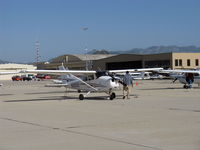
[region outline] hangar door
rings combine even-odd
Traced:
[[[110,70],[125,69],[133,69],[142,68],[142,61],[128,61],[126,62],[116,62],[106,63],[106,70]]]

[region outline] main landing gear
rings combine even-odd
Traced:
[[[84,100],[84,95],[82,94],[79,95],[79,100]]]
[[[83,94],[79,94],[79,100],[84,100],[85,97],[90,94],[90,91],[84,95]]]
[[[89,94],[91,93],[89,91],[86,95],[80,94],[79,95],[79,100],[84,100],[85,97]],[[112,100],[116,98],[116,94],[113,92],[112,92],[109,97],[110,100]]]
[[[186,83],[183,87],[183,88],[188,89],[188,88],[192,88],[192,86],[190,85],[186,85]]]

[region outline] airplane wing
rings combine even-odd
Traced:
[[[93,74],[97,73],[97,71],[89,70],[24,70],[19,73],[31,73],[46,74],[60,75],[67,74]],[[156,71],[163,70],[163,68],[144,68],[142,69],[131,69],[115,70],[108,70],[109,73],[125,73],[126,71],[133,72],[139,72],[152,71]]]
[[[46,74],[60,75],[67,74],[94,74],[97,72],[95,71],[79,70],[24,70],[20,72],[23,73],[31,73]],[[73,76],[73,77],[81,82],[92,89],[96,91],[99,90],[95,88],[81,79],[75,76]]]
[[[0,72],[0,75],[4,75],[13,74],[17,74],[21,72],[22,71],[18,71],[14,72]]]
[[[110,70],[107,72],[112,73],[125,73],[126,71],[133,72],[139,72],[152,71],[159,71],[164,69],[162,68],[145,68],[141,69],[130,69],[116,70]]]
[[[31,73],[46,74],[61,75],[72,73],[70,74],[95,74],[96,72],[97,71],[93,71],[81,70],[24,70],[20,72],[23,73]]]
[[[200,74],[200,71],[198,70],[161,70],[158,72],[163,73],[189,73]]]

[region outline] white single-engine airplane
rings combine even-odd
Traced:
[[[179,80],[179,82],[184,84],[183,88],[191,88],[193,83],[196,84],[200,85],[200,70],[161,70],[158,72],[163,73],[167,73],[171,76],[170,77],[174,79],[173,83],[174,82],[177,80]]]
[[[158,71],[164,69],[162,68],[148,68],[144,69],[132,69],[116,70],[102,71],[82,70],[68,70],[64,69],[60,70],[25,70],[20,72],[23,73],[33,73],[44,74],[63,75],[68,75],[66,82],[62,82],[56,86],[63,86],[67,88],[70,88],[75,89],[81,92],[83,91],[88,93],[84,95],[82,94],[79,95],[79,99],[82,100],[89,94],[92,92],[104,92],[108,94],[111,101],[112,100],[116,97],[116,96],[114,92],[112,91],[119,88],[119,78],[115,77],[114,74],[119,73],[123,73],[127,71],[132,72],[138,71],[136,72],[143,71]],[[95,76],[93,79],[85,80],[74,75],[82,75]]]

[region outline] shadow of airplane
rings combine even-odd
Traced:
[[[15,94],[0,94],[0,96],[8,96],[13,95]]]
[[[168,87],[166,88],[153,88],[139,89],[136,90],[170,90],[175,89],[182,90],[184,88],[179,87],[181,88],[177,87],[173,88],[175,87]]]
[[[64,96],[58,97],[59,96],[55,96],[53,97],[48,97],[44,98],[46,97],[42,98],[30,99],[16,100],[8,100],[2,102],[30,102],[43,101],[52,101],[65,100]]]
[[[55,96],[53,97],[49,97],[39,98],[31,99],[15,100],[7,100],[2,102],[30,102],[45,101],[55,101],[70,100],[79,100],[77,96],[63,96],[57,97],[59,96]],[[107,96],[103,96],[99,97],[100,96],[96,97],[85,97],[84,101],[85,100],[109,100],[106,98],[108,98]]]
[[[186,88],[180,87],[166,87],[164,88],[160,87],[158,88],[153,88],[139,89],[136,90],[172,90],[174,89],[175,90],[185,90]],[[191,87],[193,88],[188,88],[189,89],[200,89],[199,87]]]
[[[36,94],[34,95],[41,94],[46,94],[59,93],[77,93],[77,91],[66,91],[68,92],[64,91],[49,91],[47,92],[35,92],[25,93],[23,94],[29,95]]]
[[[49,97],[44,97],[32,99],[28,99],[16,100],[8,100],[2,102],[30,102],[45,101],[55,101],[70,100],[79,100],[78,96],[53,96]],[[97,101],[102,100],[107,100],[105,101],[109,100],[110,102],[109,96],[87,96],[89,97],[85,97],[84,100],[84,101],[87,100],[94,100],[92,101],[99,100]],[[117,95],[115,99],[122,99],[123,95]],[[130,96],[134,96],[135,99],[136,97],[137,99],[138,95],[134,95],[136,94]]]

